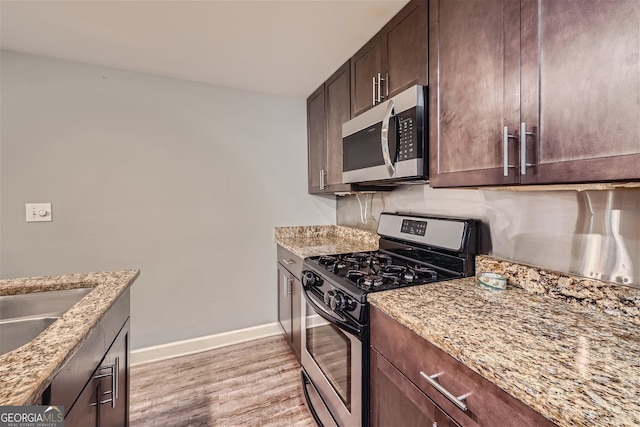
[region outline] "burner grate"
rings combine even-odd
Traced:
[[[408,263],[400,258],[377,252],[365,253],[360,252],[348,254],[318,257],[318,264],[332,273],[363,290],[367,291],[389,289],[405,286],[429,283],[441,279],[435,270],[415,263]]]

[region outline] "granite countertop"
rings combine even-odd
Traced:
[[[640,333],[637,310],[640,305],[640,290],[523,266],[515,266],[480,256],[475,271],[494,271],[507,275],[510,286],[504,291],[490,291],[477,286],[475,277],[371,294],[367,297],[372,304],[510,394],[561,426],[640,426],[640,361]]]
[[[302,258],[313,256],[377,250],[379,238],[377,234],[363,230],[349,227],[333,225],[319,226],[275,227],[274,238],[276,243]]]
[[[42,393],[65,364],[74,354],[112,305],[132,284],[139,274],[138,270],[64,275],[45,277],[0,280],[0,295],[11,295],[44,291],[90,287],[94,289],[85,296],[71,308],[59,319],[52,323],[44,332],[28,343],[10,352],[0,355],[0,406],[15,406],[37,404]]]

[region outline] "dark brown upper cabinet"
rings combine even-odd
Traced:
[[[325,178],[326,164],[326,123],[325,100],[324,84],[311,94],[307,100],[307,122],[308,144],[308,189],[309,193],[318,193],[324,191],[324,187],[323,182]]]
[[[431,0],[429,16],[429,68],[430,182],[433,187],[589,182],[639,179],[640,175],[640,3],[636,0],[591,1],[533,0],[507,1]]]
[[[350,109],[351,103],[349,61],[339,69],[307,99],[308,159],[308,171],[309,193],[316,194],[343,192],[353,191],[352,184],[342,184],[342,124],[351,118]]]
[[[351,58],[351,112],[354,117],[364,111],[409,87],[416,84],[426,85],[428,77],[427,72],[427,38],[428,8],[426,0],[412,0],[375,36]]]

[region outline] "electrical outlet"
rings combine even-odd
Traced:
[[[27,203],[25,211],[26,211],[26,222],[45,222],[52,221],[52,207],[51,203]]]

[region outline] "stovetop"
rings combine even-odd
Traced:
[[[384,213],[382,213],[378,225],[378,233],[381,237],[378,251],[318,256],[305,258],[301,280],[307,301],[326,313],[335,312],[340,319],[352,319],[362,325],[367,321],[367,293],[466,277],[473,274],[476,244],[477,220]]]
[[[320,269],[332,273],[343,281],[363,291],[368,292],[386,290],[407,286],[424,284],[452,277],[425,265],[415,262],[408,261],[381,251],[373,252],[360,252],[327,256],[312,257],[311,261],[316,263]]]

